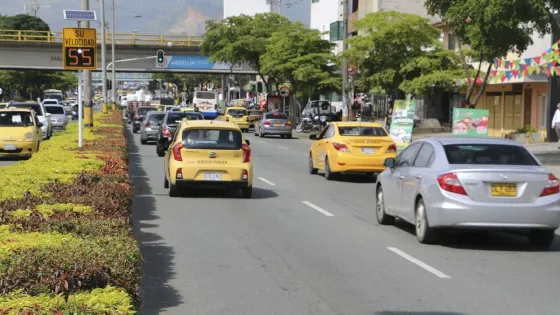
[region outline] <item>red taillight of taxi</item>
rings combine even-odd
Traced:
[[[251,148],[246,144],[242,144],[242,146],[241,148],[244,152],[243,159],[243,163],[246,163],[250,162],[251,156]]]
[[[558,178],[551,174],[549,174],[548,177],[548,184],[543,190],[540,196],[542,197],[560,193],[560,181]]]
[[[454,193],[463,195],[467,195],[466,191],[465,190],[461,184],[458,178],[456,173],[446,173],[448,174],[444,174],[437,177],[437,180],[442,190]]]
[[[183,148],[183,144],[182,143],[178,143],[174,145],[172,149],[173,156],[176,161],[182,161],[181,149]]]
[[[176,175],[176,179],[183,179],[182,169],[180,167],[178,170],[177,168]]]
[[[162,132],[162,136],[165,137],[172,137],[172,135],[170,129],[167,127],[165,127]]]
[[[248,180],[248,172],[247,170],[243,170],[242,175],[242,180]]]
[[[264,124],[266,126],[270,126],[271,124],[271,122],[269,121],[265,121]]]
[[[289,121],[285,123],[286,126],[290,126],[293,124]]]
[[[391,144],[388,148],[386,152],[387,153],[396,153],[397,151],[396,144]]]
[[[349,150],[347,146],[345,144],[333,142],[333,146],[335,149],[336,150],[340,152],[349,152]]]

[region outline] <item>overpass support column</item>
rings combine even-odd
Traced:
[[[83,81],[84,87],[83,102],[84,112],[83,110],[84,118],[84,127],[89,128],[93,127],[93,107],[92,101],[93,97],[92,88],[92,80],[91,71],[87,70],[83,70]],[[89,0],[81,0],[81,10],[89,10]],[[80,27],[85,28],[91,27],[89,21],[80,21]]]

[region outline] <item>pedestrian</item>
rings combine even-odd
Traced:
[[[556,110],[552,120],[552,129],[555,129],[558,139],[558,143],[560,144],[560,103],[558,103],[557,106],[557,110]],[[559,150],[560,148],[560,147],[558,148]]]
[[[388,110],[388,111],[385,118],[385,126],[388,131],[390,130],[390,126],[392,122],[392,117],[393,109],[391,106]]]

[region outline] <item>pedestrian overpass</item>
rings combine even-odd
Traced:
[[[213,63],[206,57],[200,55],[201,36],[128,33],[115,33],[115,67],[117,72],[171,72],[211,74],[256,74],[258,73],[247,65],[236,66],[232,67],[224,63]],[[0,30],[0,70],[63,70],[62,41],[62,32],[40,31]],[[106,40],[106,64],[111,63],[111,34],[108,32]],[[97,45],[98,65],[97,71],[101,71],[101,37],[98,31]],[[155,56],[159,49],[164,50],[166,60],[162,63],[157,63]],[[130,59],[138,60],[127,61]]]

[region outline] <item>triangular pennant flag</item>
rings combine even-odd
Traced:
[[[510,72],[509,70],[505,72],[506,74],[507,79],[510,80],[512,76],[511,70]]]
[[[512,70],[511,72],[513,77],[515,77],[515,79],[518,75],[519,71],[517,70]]]
[[[545,55],[545,59],[548,61],[550,61],[554,59],[554,55],[553,53],[549,53]]]
[[[493,77],[497,75],[496,74],[499,72],[496,70],[492,70],[491,74]]]
[[[529,66],[525,64],[526,65],[523,65],[522,69],[524,76],[528,76],[529,74]]]
[[[545,69],[547,77],[550,77],[551,75],[551,69],[548,67],[545,68]]]
[[[533,59],[537,65],[539,65],[541,60],[541,57],[534,57]]]
[[[546,53],[549,54],[554,50],[552,48],[548,48],[550,49],[547,49]]]
[[[526,66],[525,64],[521,64],[518,66],[518,70],[521,71],[525,68],[523,67],[527,67]]]
[[[557,64],[557,60],[553,60],[552,62],[552,66],[556,66]]]
[[[513,61],[514,67],[515,69],[519,69],[520,60],[515,60]]]
[[[510,63],[511,65],[510,61],[506,60],[505,63],[505,67],[506,69],[510,69]]]
[[[502,84],[506,79],[507,78],[506,75],[503,75],[500,80],[501,80]]]
[[[476,80],[476,82],[478,85],[482,85],[482,78],[480,77],[479,76]]]
[[[533,58],[525,58],[524,60],[526,65],[531,65],[533,60],[531,59]]]
[[[494,58],[493,62],[496,69],[500,68],[499,67],[499,63],[498,60],[499,60],[498,58]]]
[[[502,66],[502,60],[501,59],[497,59],[498,68],[501,68]]]
[[[455,82],[456,80],[456,85],[459,86],[461,86],[461,82],[460,79],[456,79]]]
[[[558,48],[558,42],[557,42],[553,44],[552,47],[553,50],[557,50]]]
[[[560,67],[558,66],[554,67],[554,68],[556,71],[557,76],[559,73],[560,75]]]

